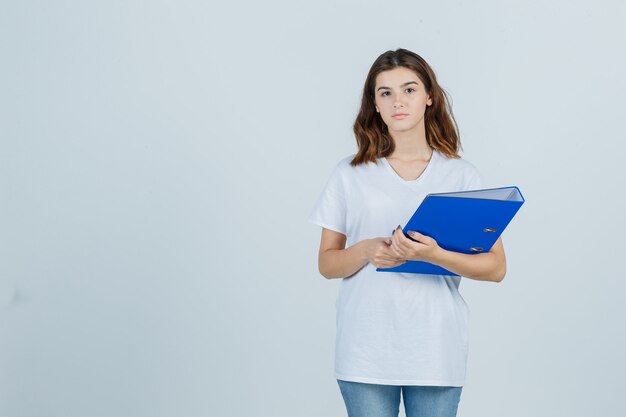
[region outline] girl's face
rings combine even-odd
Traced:
[[[420,79],[413,70],[403,67],[398,67],[391,70],[383,71],[377,75],[374,88],[376,110],[381,116],[389,131],[410,131],[424,124],[423,120],[426,107],[432,105],[432,100]],[[406,116],[394,116],[400,113],[406,114]]]

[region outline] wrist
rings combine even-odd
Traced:
[[[437,265],[439,265],[442,260],[444,259],[447,251],[439,246],[437,246],[433,251],[427,262]]]
[[[360,262],[364,263],[365,262],[369,262],[369,247],[371,239],[365,239],[355,244],[355,249],[357,249],[358,259],[359,257]]]

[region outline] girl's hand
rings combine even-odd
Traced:
[[[392,242],[390,247],[393,254],[397,257],[408,260],[413,260],[430,262],[438,251],[441,249],[437,242],[432,238],[415,231],[409,231],[407,232],[411,238],[416,240],[416,242],[406,237],[403,232],[401,227],[399,225],[392,234]]]
[[[385,238],[379,237],[379,238],[368,239],[368,244],[366,248],[366,257],[371,264],[378,268],[391,268],[405,263],[407,260],[403,258],[396,256],[392,250],[390,245],[391,243],[391,238]]]

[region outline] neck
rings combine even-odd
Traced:
[[[417,132],[413,131],[406,131],[402,132],[394,131],[390,131],[390,134],[393,139],[395,144],[395,148],[392,154],[387,158],[394,158],[400,160],[429,160],[432,154],[432,149],[427,143],[423,124],[420,124],[417,128],[421,127]]]

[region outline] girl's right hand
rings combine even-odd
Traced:
[[[408,261],[397,257],[391,248],[391,238],[386,238],[380,237],[376,238],[368,239],[365,252],[368,260],[371,264],[378,268],[392,268]]]

